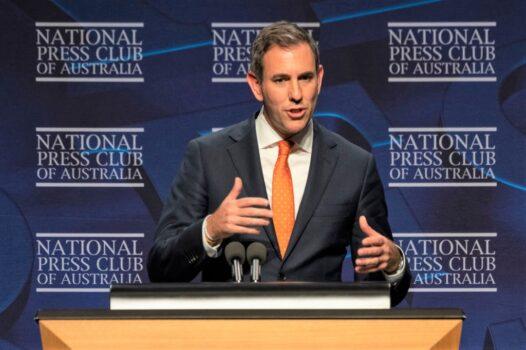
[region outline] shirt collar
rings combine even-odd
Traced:
[[[256,119],[255,124],[256,134],[259,148],[261,149],[276,146],[278,142],[282,140],[282,138],[271,126],[268,122],[265,116],[264,108],[262,107]],[[289,138],[294,142],[293,151],[296,149],[300,149],[308,153],[312,153],[313,133],[313,121],[311,119],[305,128],[298,133]]]

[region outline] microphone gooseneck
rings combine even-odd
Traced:
[[[248,246],[247,251],[247,258],[251,265],[251,282],[261,282],[261,266],[266,262],[267,256],[267,249],[263,243],[257,242],[253,242]]]
[[[234,241],[228,244],[225,248],[225,258],[232,268],[232,277],[234,282],[238,283],[242,282],[243,276],[242,270],[242,266],[245,260],[245,248],[240,242]]]

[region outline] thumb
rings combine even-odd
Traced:
[[[230,192],[227,196],[228,199],[232,200],[237,199],[237,198],[241,192],[243,186],[241,178],[237,177],[236,176],[234,183],[234,184]]]
[[[362,214],[359,218],[359,223],[361,231],[368,236],[373,236],[377,235],[376,231],[372,228],[369,225],[365,216],[363,215]]]

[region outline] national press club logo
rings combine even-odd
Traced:
[[[58,232],[37,232],[35,242],[36,265],[35,284],[37,293],[62,293],[109,292],[109,287],[113,284],[142,284],[145,267],[144,245],[144,233]]]
[[[35,81],[40,83],[67,82],[81,83],[85,82],[108,83],[144,83],[143,71],[141,65],[143,54],[142,30],[145,25],[141,22],[35,22],[36,36],[35,40],[37,57],[35,69]]]
[[[389,131],[389,187],[497,187],[494,171],[497,160],[497,149],[494,138],[498,127],[391,127]]]
[[[141,170],[144,164],[142,138],[144,132],[144,128],[63,127],[36,127],[36,178],[35,187],[144,187],[144,179]]]
[[[387,26],[388,38],[388,51],[389,67],[388,83],[448,82],[497,82],[497,76],[495,65],[496,54],[495,31],[497,22],[389,22]]]
[[[394,232],[393,236],[405,253],[413,278],[411,292],[435,293],[440,292],[464,292],[475,293],[498,292],[496,277],[497,265],[496,248],[497,232]]]
[[[263,27],[270,25],[272,23],[258,22],[213,22],[211,25],[213,49],[213,57],[211,69],[212,74],[211,83],[242,83],[246,82],[246,74],[248,73],[250,64],[250,51],[252,43]],[[311,36],[317,40],[320,23],[316,22],[295,23],[308,31]]]

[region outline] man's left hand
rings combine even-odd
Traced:
[[[391,274],[397,271],[401,260],[401,253],[392,241],[376,231],[368,225],[365,216],[360,216],[359,221],[361,231],[367,236],[362,241],[362,247],[357,250],[357,258],[355,261],[355,272],[360,273],[370,273],[379,271],[383,271],[388,274]]]

